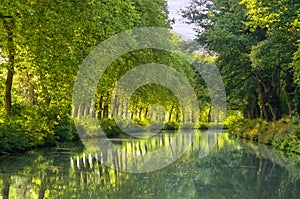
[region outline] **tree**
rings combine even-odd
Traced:
[[[300,8],[300,4],[293,1],[276,2],[269,0],[260,0],[244,1],[240,2],[246,5],[248,10],[248,16],[250,20],[246,24],[251,29],[263,28],[267,30],[266,36],[268,37],[268,41],[264,43],[269,45],[269,51],[274,51],[270,53],[266,53],[262,58],[266,61],[268,60],[268,65],[277,68],[280,73],[280,77],[278,81],[282,85],[287,103],[289,115],[299,115],[299,87],[295,83],[297,80],[297,64],[295,64],[295,56],[297,56],[297,47],[295,44],[299,39],[299,32],[300,30],[298,21]],[[262,43],[261,47],[266,46]],[[294,54],[294,62],[292,59]]]
[[[145,0],[141,1],[127,0],[123,1],[117,0],[113,2],[108,0],[100,1],[89,0],[85,1],[75,1],[71,0],[63,1],[55,0],[51,1],[47,0],[38,1],[28,0],[15,1],[3,0],[0,6],[0,28],[5,31],[0,31],[0,47],[4,55],[0,58],[7,57],[9,62],[2,62],[6,67],[1,69],[0,73],[7,76],[1,79],[1,96],[5,97],[5,110],[11,115],[5,118],[6,122],[0,121],[0,128],[7,128],[11,130],[6,133],[0,132],[1,139],[7,137],[14,138],[10,134],[18,135],[28,131],[33,140],[37,138],[36,133],[40,135],[38,142],[40,146],[47,141],[52,142],[60,137],[64,133],[69,132],[73,122],[70,120],[73,84],[79,68],[84,59],[97,44],[120,32],[142,26],[156,26],[165,27],[169,26],[167,18],[166,1],[162,0],[153,2]],[[34,131],[31,130],[37,126],[42,127]],[[154,14],[157,18],[152,21]],[[151,12],[146,14],[143,10]]]
[[[96,104],[99,118],[107,117],[113,114],[112,112],[119,111],[116,109],[111,111],[112,107],[110,105],[112,93],[114,87],[119,79],[129,70],[139,65],[158,61],[159,63],[159,59],[164,59],[165,54],[161,53],[156,53],[155,55],[155,50],[151,49],[143,49],[143,50],[131,52],[123,56],[114,62],[106,71],[102,77],[102,79],[98,86],[98,90],[96,96]],[[133,3],[134,8],[139,17],[134,23],[134,27],[155,27],[170,28],[170,22],[168,18],[167,2],[163,0],[154,1],[148,0],[134,0]],[[119,104],[117,107],[126,109],[124,114],[128,115],[129,107],[127,105],[128,102],[124,102],[124,104]],[[139,102],[135,102],[138,103],[133,105],[137,108],[132,112],[139,112],[137,106]],[[149,88],[143,91],[148,92],[149,92]],[[144,111],[148,110],[145,106]],[[158,39],[159,41],[159,34]]]
[[[197,25],[199,29],[197,31],[198,35],[196,41],[210,53],[217,56],[217,60],[216,63],[219,68],[225,84],[228,99],[229,109],[240,110],[244,112],[245,117],[256,118],[260,116],[260,112],[258,104],[258,96],[255,81],[255,76],[251,66],[251,61],[248,54],[251,52],[251,47],[257,43],[256,35],[249,32],[243,23],[247,18],[245,6],[239,4],[239,0],[223,1],[216,0],[212,1],[206,0],[195,0],[191,2],[190,6],[183,10],[182,12],[188,23],[193,23]]]
[[[293,55],[297,50],[294,44],[298,38],[297,18],[299,9],[299,4],[294,5],[290,2],[280,3],[272,1],[262,1],[258,0],[248,1],[230,0],[232,1],[204,0],[194,0],[188,8],[183,11],[183,16],[187,19],[189,23],[194,23],[199,26],[197,41],[209,51],[215,53],[218,57],[217,62],[225,82],[227,93],[229,97],[229,104],[233,109],[244,110],[244,116],[248,116],[251,118],[261,117],[269,121],[278,119],[283,115],[297,112],[297,104],[296,99],[298,94],[298,90],[293,82],[295,71],[291,64]],[[280,92],[284,90],[284,95]]]
[[[7,36],[6,46],[7,46],[8,57],[7,70],[7,75],[5,85],[5,91],[4,98],[5,106],[5,110],[7,114],[10,114],[11,110],[12,98],[11,93],[13,81],[15,62],[15,45],[13,37],[15,25],[15,21],[13,17],[14,16],[7,16],[3,15],[0,11],[0,18],[2,21],[2,26],[6,32]]]

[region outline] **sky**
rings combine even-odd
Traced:
[[[192,25],[184,24],[182,20],[181,13],[180,15],[179,10],[188,6],[190,0],[168,0],[168,7],[170,12],[169,16],[171,17],[169,18],[175,18],[175,24],[172,25],[174,31],[180,35],[183,39],[187,40],[194,39],[195,37],[195,33],[193,30],[194,26]]]

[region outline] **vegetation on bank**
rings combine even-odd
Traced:
[[[211,126],[212,128],[215,124],[209,125],[209,123],[203,123],[199,125],[195,125],[194,123],[186,123],[182,124],[179,122],[172,121],[168,122],[158,122],[160,121],[152,122],[150,124],[150,120],[140,120],[136,119],[132,122],[128,120],[126,121],[122,121],[116,122],[115,119],[111,118],[104,118],[99,121],[101,128],[105,133],[106,137],[120,137],[118,136],[123,135],[127,132],[134,133],[155,132],[163,132],[164,130],[169,131],[176,131],[180,129],[197,129],[206,130]]]
[[[233,122],[229,128],[229,132],[234,135],[241,138],[265,144],[286,152],[290,152],[295,153],[300,155],[300,121],[299,117],[286,117],[274,122],[269,122],[260,119],[252,120],[243,119]]]
[[[26,106],[18,106],[14,105],[12,110],[12,114],[10,116],[0,115],[0,154],[15,151],[21,151],[30,149],[38,147],[53,146],[60,142],[67,142],[76,141],[79,139],[72,118],[64,116],[54,119],[50,117],[57,115],[52,115],[48,112],[41,114],[38,109]]]
[[[219,118],[211,118],[211,104],[210,93],[205,82],[200,73],[191,66],[184,57],[172,52],[155,49],[144,49],[132,51],[119,57],[104,71],[96,90],[95,97],[92,101],[86,101],[84,96],[80,96],[84,102],[72,108],[72,92],[77,73],[86,56],[101,42],[120,32],[141,27],[157,27],[170,28],[172,19],[168,18],[167,0],[130,0],[100,1],[88,0],[83,2],[70,0],[62,1],[2,0],[0,7],[0,45],[0,99],[0,132],[0,151],[4,152],[29,149],[35,147],[51,145],[64,141],[72,141],[78,139],[72,118],[90,115],[97,117],[109,136],[119,135],[121,131],[111,118],[116,115],[131,119],[143,127],[147,126],[150,120],[156,122],[153,128],[157,128],[164,120],[163,129],[177,129],[181,121],[187,129],[193,121],[194,110],[190,107],[183,107],[187,110],[182,110],[178,100],[171,90],[156,84],[149,84],[139,87],[127,102],[118,100],[119,95],[112,101],[116,84],[127,71],[144,64],[155,63],[169,66],[186,78],[195,92],[200,108],[200,128],[207,128],[208,121],[217,121]],[[300,27],[299,22],[300,4],[296,4],[292,1],[276,2],[268,0],[231,0],[227,1],[213,0],[192,0],[189,7],[181,11],[188,23],[194,23],[198,30],[195,43],[184,42],[171,34],[168,42],[180,47],[185,53],[197,50],[206,51],[208,55],[193,53],[193,59],[203,63],[216,63],[224,81],[227,97],[227,107],[230,119],[233,112],[240,113],[243,120],[236,122],[231,126],[232,132],[289,151],[297,152],[299,126],[295,122],[295,116],[300,116]],[[155,114],[151,109],[153,104],[160,104],[165,110],[165,114]],[[131,123],[120,123],[133,131],[139,131]],[[180,82],[175,74],[160,79],[167,78],[173,82]],[[158,43],[164,39],[157,35]]]

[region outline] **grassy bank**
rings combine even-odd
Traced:
[[[230,125],[229,132],[234,135],[238,137],[261,143],[272,146],[283,151],[288,152],[292,152],[300,155],[300,119],[297,117],[292,117],[290,118],[284,118],[278,121],[272,122],[267,122],[261,119],[253,120],[242,119],[235,122]]]

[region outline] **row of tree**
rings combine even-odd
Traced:
[[[300,3],[296,1],[249,0],[230,0],[226,1],[216,0],[192,0],[189,7],[181,11],[188,23],[192,23],[197,25],[197,41],[209,52],[213,55],[218,55],[217,64],[221,72],[226,88],[228,98],[229,108],[231,109],[243,111],[245,117],[252,118],[262,118],[269,121],[278,119],[285,115],[300,115],[300,47],[299,43],[300,37],[300,25],[299,21]]]
[[[154,1],[150,0],[118,0],[114,1],[106,0],[99,1],[89,0],[68,0],[64,1],[58,0],[44,0],[40,1],[26,0],[17,1],[3,0],[0,6],[0,62],[1,66],[0,73],[0,98],[5,100],[0,101],[1,112],[0,117],[0,151],[14,148],[21,149],[27,146],[42,145],[54,139],[73,137],[69,135],[62,135],[63,131],[70,132],[72,130],[71,109],[73,85],[80,66],[85,58],[96,45],[119,32],[139,27],[152,26],[170,28],[170,22],[168,18],[167,2],[163,0]],[[107,115],[105,108],[106,104],[101,102],[108,97],[102,90],[107,90],[109,81],[99,84],[99,91],[97,95],[99,115]],[[117,73],[129,67],[111,68]],[[119,62],[114,65],[127,66]]]

